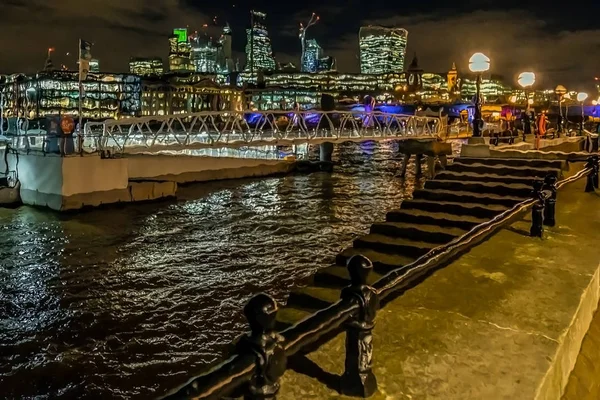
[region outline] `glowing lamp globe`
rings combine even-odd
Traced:
[[[598,105],[598,101],[597,100],[593,100],[592,103],[592,105],[597,106]]]
[[[532,72],[523,72],[518,76],[518,80],[517,80],[519,85],[524,88],[532,86],[535,82],[535,74]]]
[[[509,99],[509,102],[512,103],[516,103],[517,99],[517,96],[516,95],[512,95]]]
[[[478,73],[488,71],[490,68],[490,60],[487,56],[482,53],[474,53],[469,60],[469,68],[471,72]]]
[[[567,89],[562,85],[558,85],[555,89],[555,94],[562,96],[566,94],[567,93]]]
[[[533,99],[528,99],[528,103],[529,105],[533,105],[534,101]]]
[[[577,94],[577,101],[582,102],[583,102],[587,99],[588,95],[587,93],[581,92]]]

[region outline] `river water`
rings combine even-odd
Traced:
[[[332,264],[335,255],[388,211],[413,192],[415,180],[410,167],[406,180],[395,176],[400,165],[393,143],[337,146],[334,156],[336,171],[330,175],[326,173],[197,184],[182,188],[178,201],[105,208],[65,215],[30,208],[0,209],[0,398],[146,398],[161,395],[219,358],[229,342],[245,330],[241,309],[251,294],[264,291],[283,301],[293,285],[301,285],[314,271]]]

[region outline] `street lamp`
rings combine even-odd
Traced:
[[[562,85],[558,85],[555,89],[555,93],[558,97],[558,101],[560,120],[558,124],[558,132],[557,137],[560,137],[560,134],[563,130],[563,124],[564,118],[562,108],[562,104],[564,97],[567,93],[567,89]]]
[[[581,110],[580,134],[581,135],[583,134],[584,122],[584,101],[588,98],[588,94],[584,92],[579,92],[577,95],[577,101],[580,102]]]
[[[481,136],[481,126],[482,122],[481,111],[481,89],[482,73],[488,71],[490,68],[490,58],[479,52],[472,55],[469,60],[469,67],[470,71],[477,74],[476,83],[475,112],[473,123],[473,136],[477,137]]]

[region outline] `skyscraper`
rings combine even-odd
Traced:
[[[189,72],[194,70],[191,60],[191,46],[189,42],[187,28],[179,28],[173,30],[173,34],[169,38],[170,49],[169,50],[169,70],[176,72]]]
[[[226,72],[224,73],[233,72],[235,69],[234,62],[232,56],[232,31],[228,23],[224,26],[219,42],[221,47],[221,51],[219,63],[221,67],[221,72]]]
[[[378,74],[392,72],[402,72],[404,69],[408,32],[404,29],[400,28],[390,28],[379,26],[369,26],[367,27],[361,27],[359,32],[360,52],[361,73],[366,74]]]
[[[263,71],[271,71],[275,70],[276,63],[272,51],[271,42],[266,28],[264,22],[266,18],[266,14],[258,11],[251,11],[251,17],[252,21],[251,28],[247,30],[246,59],[246,71],[254,72]]]
[[[194,70],[197,72],[206,73],[215,73],[219,71],[218,59],[220,52],[220,46],[218,43],[214,43],[212,39],[207,36],[196,36],[190,40],[192,47],[192,52],[191,59],[194,66]]]
[[[304,72],[309,72],[313,73],[318,71],[319,61],[322,57],[323,50],[320,46],[315,39],[310,39],[306,41],[306,46],[304,54],[304,59],[302,60],[301,71]]]

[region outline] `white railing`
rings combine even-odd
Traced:
[[[331,111],[269,111],[209,112],[165,116],[153,116],[107,121],[99,123],[86,123],[84,130],[84,150],[89,151],[110,150],[114,152],[128,153],[211,148],[235,148],[251,146],[287,145],[308,143],[355,141],[437,137],[442,128],[439,118],[425,117],[377,112]]]

